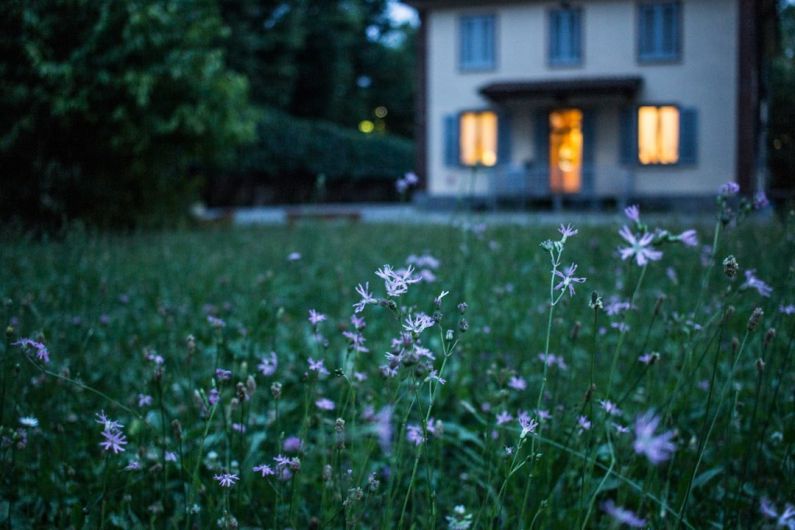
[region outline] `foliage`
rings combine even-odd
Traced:
[[[126,225],[134,221],[154,222],[191,200],[196,183],[196,164],[221,159],[232,147],[253,136],[253,123],[246,103],[246,79],[227,70],[218,41],[225,34],[213,0],[35,0],[13,0],[4,4],[0,20],[0,73],[0,112],[4,117],[0,148],[4,171],[0,203],[1,217],[19,216],[43,222],[82,217],[101,225]]]
[[[413,136],[414,29],[407,25],[398,26],[387,17],[387,0],[219,0],[223,21],[231,30],[224,47],[231,67],[250,79],[252,100],[256,103],[308,119],[333,122],[354,129],[362,119],[376,121],[377,129],[408,137]],[[379,118],[373,114],[378,106],[386,106],[388,114]]]
[[[772,59],[770,71],[770,104],[768,141],[769,165],[772,176],[771,187],[777,191],[793,193],[793,174],[795,174],[795,120],[795,100],[792,96],[795,91],[795,5],[783,4],[779,16],[781,41],[778,55]]]
[[[12,527],[183,527],[336,528],[617,528],[616,517],[661,529],[682,528],[758,528],[776,525],[759,507],[766,496],[780,515],[795,498],[792,463],[795,233],[790,225],[756,222],[696,226],[706,248],[683,246],[695,235],[655,231],[653,217],[632,226],[662,245],[660,257],[647,248],[648,266],[636,265],[642,241],[625,249],[633,259],[619,260],[617,226],[585,227],[562,241],[554,226],[486,226],[467,218],[455,227],[314,225],[112,237],[74,232],[57,241],[5,237],[0,262],[0,294],[7,333],[0,350],[3,365],[1,518],[10,513]],[[388,296],[374,270],[389,262],[401,268],[408,261],[426,272],[404,294]],[[652,436],[634,429],[653,410],[674,449],[668,460],[650,462]],[[108,427],[93,420],[99,410],[122,423],[128,445],[117,455],[99,446]],[[366,328],[350,320],[360,281],[374,296],[361,312]],[[572,294],[549,269],[579,263]],[[13,344],[25,336],[49,347],[50,363],[42,364],[34,347]],[[521,410],[541,423],[522,437],[516,417]],[[262,466],[280,454],[291,459],[272,477]],[[273,351],[279,362],[272,373],[257,365]],[[240,480],[227,489],[212,477],[235,473]],[[327,321],[307,322],[310,308],[329,316]],[[406,355],[418,343],[435,357]],[[318,375],[318,361],[323,360],[330,374]],[[767,298],[759,277],[774,287]],[[213,387],[220,401],[212,406]]]

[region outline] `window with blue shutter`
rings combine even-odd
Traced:
[[[459,62],[460,70],[489,70],[495,68],[495,51],[496,47],[495,40],[495,15],[479,15],[477,16],[461,16],[459,32],[460,37]]]
[[[459,145],[458,114],[444,116],[444,125],[443,129],[444,139],[444,152],[445,166],[452,167],[459,165]]]
[[[697,163],[698,147],[698,127],[697,110],[690,108],[686,108],[673,105],[643,105],[637,107],[636,118],[633,125],[637,132],[636,140],[637,154],[637,161],[643,166],[656,165],[691,165]]]
[[[555,66],[572,66],[581,64],[582,60],[582,10],[574,8],[550,10],[549,23],[549,64]]]
[[[681,55],[681,40],[682,30],[681,4],[677,1],[643,3],[639,5],[638,36],[638,56],[640,61],[644,62],[667,61],[679,60]]]

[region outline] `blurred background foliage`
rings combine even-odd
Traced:
[[[103,227],[158,226],[171,221],[201,194],[207,202],[251,203],[257,200],[290,200],[278,183],[307,182],[310,187],[325,179],[393,179],[412,167],[413,27],[395,24],[387,15],[388,0],[9,0],[0,13],[0,158],[3,167],[0,195],[0,217],[51,226],[77,217]],[[372,124],[372,135],[354,131],[362,120]]]

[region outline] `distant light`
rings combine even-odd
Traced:
[[[370,87],[372,83],[372,79],[368,76],[366,75],[362,75],[357,78],[357,83],[358,87],[362,88],[366,88]]]
[[[384,106],[379,106],[375,108],[374,112],[375,116],[379,118],[384,118],[388,113],[388,109]]]
[[[359,128],[360,132],[367,134],[372,133],[375,127],[373,122],[369,120],[362,120],[359,124],[358,128]]]

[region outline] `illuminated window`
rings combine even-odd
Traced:
[[[481,111],[479,112],[465,112],[460,115],[459,132],[460,162],[467,166],[494,166],[497,162],[497,115],[491,111]]]
[[[641,106],[638,111],[638,159],[642,165],[656,165],[674,164],[679,161],[680,115],[679,109],[674,106]]]

